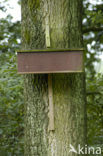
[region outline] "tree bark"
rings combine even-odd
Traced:
[[[48,108],[49,104],[48,99],[48,74],[39,74],[35,75],[33,74],[25,75],[24,79],[25,103],[25,156],[73,156],[78,155],[72,152],[69,152],[71,143],[76,149],[79,144],[84,145],[86,140],[86,121],[85,123],[86,115],[85,94],[85,90],[84,73],[72,73],[70,74],[52,74],[53,93],[54,113],[54,119],[55,131],[48,131],[49,120],[48,115]],[[22,0],[22,50],[33,49],[39,49],[46,48],[45,37],[45,20],[48,18],[50,30],[50,36],[51,48],[79,48],[83,47],[82,36],[82,16],[82,0],[28,0]]]

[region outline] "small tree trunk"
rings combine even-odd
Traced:
[[[54,117],[55,131],[48,131],[48,126],[49,122],[48,115],[48,104],[49,106],[48,97],[48,74],[39,74],[35,75],[33,74],[25,75],[24,77],[25,87],[24,85],[25,95],[25,152],[24,156],[73,156],[78,155],[72,152],[69,153],[70,145],[71,143],[77,149],[78,144],[85,145],[86,136],[85,115],[86,110],[85,103],[85,92],[84,73],[77,74],[77,73],[71,74],[52,74],[53,92],[54,113]],[[28,49],[41,49],[46,47],[45,42],[45,20],[48,18],[50,30],[50,34],[51,48],[80,48],[83,46],[82,43],[81,19],[82,11],[82,0],[28,0],[22,0],[22,48],[27,50]]]

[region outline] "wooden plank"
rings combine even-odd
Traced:
[[[18,58],[18,72],[22,74],[28,73],[26,74],[33,73],[60,73],[77,72],[82,72],[83,70],[83,53],[80,49],[80,51],[55,51],[51,50],[53,51],[41,51],[35,52],[37,51],[27,52],[18,52],[17,56]]]
[[[49,128],[48,126],[49,131],[52,130],[54,130],[54,109],[53,100],[53,96],[52,83],[52,75],[50,74],[48,74],[48,88],[49,102]]]
[[[49,48],[50,48],[50,39],[49,26],[49,19],[47,15],[46,20],[46,27],[45,31],[46,43],[46,47]]]

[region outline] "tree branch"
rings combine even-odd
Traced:
[[[94,91],[95,92],[91,91],[93,92],[89,91],[86,93],[88,97],[89,94],[90,95],[101,94],[101,93],[97,91],[98,92]]]
[[[84,28],[83,33],[87,33],[91,31],[98,32],[99,31],[103,31],[103,27],[89,27],[85,29]]]

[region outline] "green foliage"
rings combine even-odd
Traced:
[[[15,53],[14,55],[10,53],[5,53],[7,54],[1,54],[0,58],[4,60],[5,57],[4,65],[3,63],[0,67],[0,124],[1,122],[0,129],[0,150],[3,154],[4,156],[7,155],[7,156],[12,155],[19,155],[17,156],[23,155],[20,153],[23,153],[23,129],[24,125],[23,120],[23,98],[22,77],[21,79],[20,75],[17,75],[16,62],[16,57]]]
[[[94,80],[88,80],[87,85],[87,109],[88,107],[87,111],[88,127],[88,143],[91,145],[103,145],[103,75],[99,74],[95,76]]]
[[[85,53],[85,57],[86,63],[85,61],[86,65],[85,63],[87,71],[87,72],[89,75],[89,77],[93,78],[95,75],[94,62],[99,62],[99,59],[97,57],[103,49],[101,45],[103,44],[103,11],[102,7],[103,9],[103,5],[102,3],[98,5],[94,4],[96,5],[91,4],[89,1],[85,0],[84,0],[84,4],[83,17],[83,24],[84,40],[84,45],[86,50]]]
[[[2,155],[3,156],[22,156],[23,154],[23,134],[24,124],[23,119],[24,113],[23,106],[24,102],[23,99],[23,84],[22,86],[23,81],[21,76],[17,74],[17,67],[15,50],[20,48],[20,22],[18,21],[14,23],[12,21],[12,16],[8,15],[5,19],[1,18],[0,21],[0,151]],[[6,11],[5,7],[1,7],[0,8],[1,11]],[[0,5],[1,6],[1,2]]]
[[[12,21],[12,16],[10,15],[8,15],[5,19],[1,18],[0,21],[0,53],[14,52],[12,53],[14,53],[16,49],[18,49],[20,46],[20,22],[18,21],[14,23]]]
[[[83,22],[84,39],[85,51],[85,61],[87,80],[87,119],[88,123],[87,121],[88,128],[87,126],[88,132],[88,144],[91,145],[97,146],[97,145],[101,146],[103,143],[103,75],[100,74],[96,75],[96,72],[94,67],[94,63],[100,61],[97,56],[100,54],[103,49],[102,47],[103,41],[103,5],[102,3],[98,5],[96,4],[94,5],[89,2],[90,1],[84,0]]]

